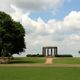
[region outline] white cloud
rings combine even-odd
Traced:
[[[77,41],[75,42],[79,41],[80,43],[80,35],[76,34],[73,34],[65,38],[65,40],[72,41]]]
[[[79,27],[80,23],[80,12],[72,11],[69,15],[64,18],[64,25],[66,25],[66,27],[70,29],[70,28],[76,30],[74,29],[79,29],[80,31],[80,25]]]
[[[10,6],[11,0],[0,0],[0,11],[10,12],[11,8],[10,10]]]
[[[12,17],[15,21],[21,21],[22,19],[23,11],[15,6],[14,5],[10,5],[10,6],[14,12],[10,13]]]
[[[30,11],[45,11],[49,9],[55,9],[60,6],[63,2],[63,0],[23,0],[17,1],[19,0],[14,0],[14,4],[21,8],[25,10],[26,9],[28,9]]]
[[[46,11],[50,9],[54,10],[58,8],[58,6],[59,8],[62,3],[63,5],[64,0],[0,0],[0,10],[3,11],[9,12],[7,13],[14,11],[12,10],[11,9],[11,5],[14,5],[21,9],[25,12],[27,11],[31,12],[36,11]]]

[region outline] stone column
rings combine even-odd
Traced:
[[[44,47],[42,49],[42,53],[45,57],[46,55],[46,51]]]
[[[58,54],[57,50],[58,51],[56,46],[56,55]]]
[[[53,49],[51,47],[51,56],[53,56],[53,50],[52,52]]]
[[[57,55],[57,47],[55,47],[54,50],[54,56]]]
[[[46,56],[47,56],[46,52],[46,48],[44,48],[45,57]]]
[[[47,48],[47,56],[49,56],[49,48]]]
[[[54,47],[54,57],[56,54],[55,48]]]

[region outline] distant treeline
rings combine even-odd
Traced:
[[[55,57],[74,57],[70,54],[65,54],[63,55],[55,55]]]
[[[46,57],[44,55],[40,54],[27,54],[26,57]]]
[[[46,57],[44,55],[40,54],[27,54],[26,57]],[[61,55],[55,55],[55,57],[74,57],[72,55],[68,54],[65,54]]]

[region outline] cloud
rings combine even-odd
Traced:
[[[80,23],[80,12],[72,11],[69,15],[64,18],[64,25],[66,25],[66,27],[70,29],[70,28],[75,30],[75,29],[79,30],[78,29],[80,30],[80,25],[79,27]]]
[[[22,10],[22,9],[16,7],[18,6],[11,5],[11,7],[14,11],[15,12],[11,13],[12,18],[16,20],[16,21],[20,21],[23,25],[24,27],[25,25],[25,29],[26,29],[28,34],[30,34],[34,35],[32,34],[37,35],[35,34],[39,35],[38,34],[43,36],[48,35],[52,35],[53,37],[53,39],[58,40],[62,40],[64,37],[65,36],[69,34],[69,35],[73,33],[76,34],[80,35],[79,34],[80,28],[79,24],[80,26],[80,12],[74,11],[70,12],[67,16],[66,15],[62,21],[58,20],[60,21],[53,19],[48,20],[48,22],[44,22],[44,20],[43,20],[39,17],[36,21],[31,19],[29,16],[30,15],[29,11],[28,13],[24,13]],[[24,0],[23,2],[25,2]],[[59,37],[56,37],[57,36]]]
[[[75,41],[75,42],[79,41],[80,43],[80,35],[76,34],[73,34],[69,36],[64,39],[70,41]]]
[[[21,8],[25,10],[28,9],[26,10],[33,11],[45,11],[49,9],[55,9],[63,3],[63,0],[37,0],[39,1],[35,0],[23,0],[17,1],[19,0],[14,0],[14,4],[18,6],[17,7]]]
[[[11,8],[10,10],[10,6],[11,0],[0,0],[0,11],[10,12]]]
[[[24,14],[22,10],[13,5],[10,5],[10,6],[13,11],[14,12],[9,13],[15,21],[20,21],[21,23],[22,17],[23,13]]]
[[[9,12],[13,12],[12,7],[11,9],[11,5],[14,5],[20,9],[25,12],[27,11],[32,12],[37,11],[35,12],[39,11],[43,11],[54,10],[61,6],[62,3],[63,5],[64,0],[1,0],[0,3],[0,9],[1,11],[5,11],[9,13]]]

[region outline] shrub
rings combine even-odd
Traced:
[[[63,54],[65,55],[55,55],[55,57],[72,57],[74,56],[67,54]]]
[[[44,55],[40,54],[28,54],[25,56],[30,57],[44,57]]]

